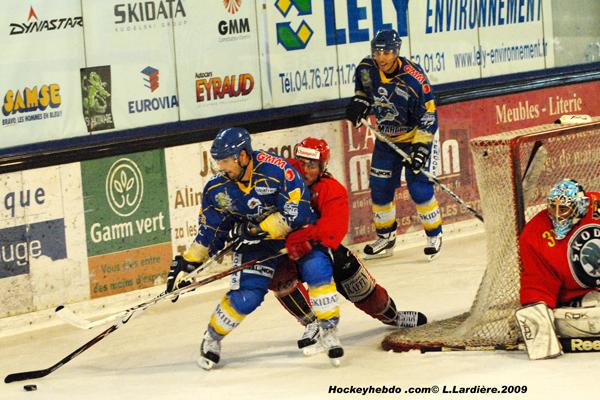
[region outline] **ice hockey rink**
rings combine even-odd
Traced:
[[[42,379],[0,385],[0,399],[173,399],[402,399],[536,399],[591,398],[598,364],[597,354],[567,354],[554,360],[529,361],[525,352],[509,352],[395,353],[383,351],[380,345],[382,338],[392,331],[342,299],[339,334],[346,353],[339,368],[332,367],[323,353],[310,357],[304,357],[295,345],[303,329],[269,294],[261,307],[246,319],[223,343],[221,362],[215,370],[203,371],[195,363],[201,338],[210,314],[226,289],[225,282],[218,282],[205,291],[182,298],[177,303],[165,302],[156,305],[53,373]],[[431,263],[425,261],[422,252],[423,238],[397,244],[393,258],[368,261],[368,268],[395,300],[400,309],[419,309],[435,320],[455,315],[470,308],[486,264],[485,239],[481,228],[473,226],[446,235],[442,255]],[[101,326],[87,331],[56,322],[45,328],[34,327],[21,334],[0,336],[0,374],[47,368],[102,331]],[[525,393],[486,394],[461,394],[444,392],[476,387],[503,389],[510,391],[527,389]],[[392,394],[344,394],[337,391],[385,387],[397,390]],[[37,384],[37,391],[25,392],[24,384]],[[411,389],[430,393],[407,393]]]

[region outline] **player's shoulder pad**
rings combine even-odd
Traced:
[[[431,87],[427,76],[422,67],[418,64],[406,58],[401,56],[400,59],[402,63],[402,72],[403,72],[409,75],[413,78],[412,82],[416,82],[419,84],[411,84],[414,88],[418,87],[422,88],[423,92],[427,94],[431,93]]]
[[[368,69],[374,67],[376,67],[375,62],[370,56],[366,56],[368,57],[363,58],[357,66],[357,69]]]
[[[298,177],[299,175],[285,159],[271,152],[261,150],[253,152],[254,164],[254,171],[263,175],[277,179],[281,179],[285,178],[286,180],[291,181]]]
[[[346,187],[339,181],[332,176],[328,174],[323,176],[318,182],[318,184],[332,196],[347,196],[348,194]]]

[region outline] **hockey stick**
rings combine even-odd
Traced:
[[[466,351],[493,351],[497,350],[510,351],[527,351],[524,343],[515,344],[474,346],[448,346],[444,345],[438,346],[429,346],[419,347],[420,353],[437,352]],[[597,336],[593,337],[558,337],[564,353],[579,353],[600,352],[600,337]]]
[[[63,321],[71,325],[81,329],[91,329],[98,326],[104,325],[120,318],[125,318],[127,314],[138,307],[129,308],[107,316],[101,319],[95,321],[89,320],[75,314],[71,309],[67,308],[63,305],[59,305],[55,310],[55,314]],[[233,241],[225,247],[195,270],[186,275],[185,280],[194,280],[199,274],[228,253],[238,244],[238,241]],[[154,298],[142,304],[146,304],[165,295],[162,293]]]
[[[231,269],[212,275],[183,288],[175,290],[169,293],[164,293],[151,300],[130,309],[129,313],[117,322],[104,331],[53,365],[44,369],[14,373],[7,375],[4,380],[5,383],[41,378],[48,375],[64,365],[124,325],[132,318],[135,313],[140,312],[157,303],[163,300],[172,298],[194,290],[199,287],[240,271],[257,263],[264,262],[281,256],[287,253],[284,248],[279,253],[261,260],[252,260]]]
[[[425,170],[420,170],[420,173],[422,173],[432,182],[436,184],[456,201],[469,211],[478,219],[482,222],[484,221],[483,216],[476,210],[465,202],[440,181],[433,175],[429,172]],[[392,143],[387,137],[382,134],[375,128],[365,119],[361,119],[361,121],[366,127],[370,131],[379,139],[387,144],[406,161],[410,163],[411,161],[410,157],[403,151]]]

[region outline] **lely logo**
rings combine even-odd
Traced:
[[[106,194],[109,205],[113,212],[122,217],[126,217],[131,215],[137,211],[142,201],[143,197],[144,185],[142,173],[136,163],[127,158],[121,158],[111,165],[106,178]]]
[[[81,16],[73,17],[63,17],[46,20],[39,20],[37,14],[31,5],[26,22],[14,22],[9,24],[10,30],[9,35],[14,35],[25,34],[35,32],[53,31],[79,27],[83,27],[83,21]]]
[[[281,44],[287,51],[304,49],[308,44],[314,32],[304,19],[303,19],[295,31],[291,28],[291,22],[282,22],[276,24],[277,38],[277,44]],[[311,0],[275,0],[275,8],[280,12],[282,16],[287,17],[292,8],[296,8],[299,17],[312,14],[312,7]]]
[[[241,0],[223,0],[224,6],[228,13],[233,14],[237,13],[240,9],[241,5]]]

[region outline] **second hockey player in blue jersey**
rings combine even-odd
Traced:
[[[429,170],[436,152],[431,149],[438,126],[437,112],[430,83],[421,66],[404,57],[399,56],[401,40],[396,30],[380,30],[371,42],[372,56],[364,58],[357,67],[355,73],[355,94],[346,111],[347,118],[357,127],[361,125],[361,120],[371,113],[375,115],[380,132],[406,153],[411,155],[411,162],[405,170],[407,186],[427,236],[426,255],[430,260],[438,255],[441,247],[442,219],[432,183],[420,170]],[[395,190],[400,186],[400,177],[405,160],[383,141],[376,140],[371,164],[370,179],[373,218],[378,238],[374,243],[367,245],[364,249],[367,258],[390,256],[394,246],[397,226],[394,199]]]
[[[167,292],[176,288],[186,273],[196,268],[224,246],[225,241],[238,243],[233,254],[233,265],[240,265],[251,260],[264,260],[272,256],[285,247],[284,239],[289,232],[305,225],[314,223],[316,216],[310,205],[310,191],[306,188],[302,178],[287,161],[267,151],[252,151],[250,135],[244,128],[226,128],[218,133],[211,147],[211,155],[218,165],[221,172],[210,179],[204,187],[197,237],[182,257],[176,257],[168,277]],[[211,369],[220,359],[221,340],[241,323],[243,319],[260,305],[267,291],[275,270],[284,258],[280,257],[257,263],[232,276],[230,290],[223,298],[212,315],[201,346],[201,355],[197,363],[204,369]],[[339,313],[338,300],[332,274],[332,260],[325,251],[316,247],[299,261],[300,270],[308,285],[313,307],[319,321],[322,342],[328,347],[328,354],[333,364],[344,354],[336,334]]]

